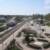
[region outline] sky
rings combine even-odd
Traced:
[[[0,14],[9,15],[26,15],[39,14],[45,14],[50,13],[50,0],[0,0]]]

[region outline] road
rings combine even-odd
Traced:
[[[24,21],[13,27],[12,29],[7,32],[0,38],[0,45],[3,42],[2,46],[0,48],[2,47],[2,48],[6,48],[7,45],[9,44],[10,41],[13,39],[13,36],[16,36],[17,33],[20,31],[19,29],[23,27],[25,28],[25,26],[23,26],[25,24],[28,23],[28,25],[26,26],[27,27],[27,26],[30,27],[30,29],[34,30],[40,34],[40,33],[43,33],[41,32],[41,26],[39,24],[34,23],[34,26],[31,26],[30,23],[28,23],[28,21],[26,22],[26,21]],[[20,45],[22,45],[23,48],[24,48],[24,50],[34,50],[29,48],[29,47],[26,47],[27,46],[22,44],[22,41],[21,41],[24,38],[23,36],[20,39],[19,38],[17,40],[18,43],[20,43]],[[46,39],[47,40],[47,37],[45,35],[43,35]],[[4,50],[4,49],[1,49],[1,50]],[[19,30],[18,32],[16,31]],[[8,44],[5,43],[8,43]],[[12,36],[10,37],[10,36]],[[49,40],[48,40],[50,42]],[[16,37],[15,37],[16,38]],[[20,39],[21,39],[21,40]],[[36,40],[36,39],[35,40]]]
[[[7,47],[10,43],[18,34],[20,32],[24,29],[27,23],[27,21],[24,21],[15,26],[10,30],[4,34],[4,35],[0,37],[0,49],[3,50],[6,48],[7,48]]]
[[[35,23],[34,24],[32,27],[29,22],[27,26],[31,28],[29,29],[35,30],[38,34],[39,35],[40,34],[45,37],[44,41],[45,39],[49,42],[50,42],[50,38],[49,38],[46,36],[45,35],[41,30],[42,28],[40,27],[44,27],[40,25]],[[24,35],[23,34],[20,38],[16,37],[16,46],[18,42],[19,45],[20,43],[20,45],[23,49],[24,50],[36,50],[34,49],[33,49],[27,46],[27,44],[23,44],[22,41],[24,39]],[[43,46],[41,46],[42,50],[44,50]],[[37,38],[33,38],[35,39],[36,42],[37,40]],[[50,50],[50,48],[49,48],[45,50]]]
[[[0,37],[0,43],[1,43],[5,40],[16,31],[21,27],[23,26],[25,22],[20,22],[22,23],[18,24],[11,29],[12,30],[7,31],[1,36]]]

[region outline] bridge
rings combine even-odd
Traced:
[[[7,31],[0,35],[0,50],[5,50],[12,40],[15,39],[15,38],[18,34],[20,32],[25,28],[26,28],[27,24],[29,20],[28,21],[24,21],[18,24],[11,29]]]
[[[30,29],[34,30],[39,34],[44,32],[41,32],[41,29],[39,29],[39,25],[34,22],[34,25],[33,26],[29,25],[32,23],[29,23],[33,20],[27,20],[22,22],[17,24],[16,26],[12,27],[13,28],[7,31],[3,33],[5,34],[0,34],[0,50],[4,50],[8,47],[6,46],[9,46],[10,42],[14,39],[16,39],[16,37],[18,34],[19,33],[25,28],[29,27]],[[44,35],[46,34],[42,34],[42,36],[44,36],[48,42],[50,42],[49,38],[46,36]],[[37,40],[37,38],[34,39]]]

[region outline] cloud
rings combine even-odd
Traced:
[[[50,0],[44,0],[44,9],[46,13],[50,13]]]
[[[44,0],[45,2],[45,4],[50,4],[50,0]]]

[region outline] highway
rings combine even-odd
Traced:
[[[22,22],[21,22],[16,25],[17,26],[12,27],[12,29],[11,29],[8,31],[7,31],[1,35],[0,33],[0,48],[1,50],[5,50],[12,40],[15,39],[19,32],[21,32],[25,27],[26,29],[27,23],[31,20],[27,20]]]
[[[6,48],[7,48],[7,47],[13,39],[16,39],[16,37],[20,31],[21,32],[24,28],[30,27],[30,29],[34,30],[39,34],[44,33],[42,32],[41,31],[41,27],[38,23],[37,25],[35,21],[33,26],[30,25],[31,23],[30,24],[28,19],[27,21],[23,21],[23,22],[17,24],[16,26],[12,27],[12,29],[10,29],[10,30],[5,32],[1,37],[0,35],[0,49],[3,50]],[[43,34],[41,35],[43,36],[47,39],[45,40],[49,40],[47,41],[50,42],[49,38]],[[37,40],[36,38],[35,40]],[[28,47],[28,49],[29,49],[29,48]]]
[[[1,43],[5,40],[16,31],[21,27],[23,26],[25,22],[20,22],[22,23],[18,24],[15,26],[10,30],[5,32],[4,34],[0,35],[0,43]]]
[[[27,27],[29,27],[30,29],[35,30],[38,33],[38,35],[41,34],[42,36],[46,38],[42,40],[47,40],[48,42],[50,42],[50,38],[47,37],[47,36],[45,36],[45,34],[42,32],[42,30],[41,30],[42,28],[41,27],[44,27],[40,25],[35,23],[33,24],[33,26],[30,25],[30,23],[27,23],[28,24]],[[23,39],[24,39],[24,35],[22,34],[20,38],[18,38],[16,37],[16,45],[17,45],[17,42],[22,47],[23,50],[36,50],[29,47],[28,47],[27,44],[24,44],[22,42]],[[34,40],[37,42],[38,40],[37,39],[40,37],[36,38],[34,37]],[[43,46],[40,46],[42,48],[42,50],[45,50],[43,47]],[[42,39],[42,38],[41,39]],[[46,50],[47,50],[47,49]],[[50,50],[50,49],[49,49]]]
[[[28,22],[31,20],[27,20],[25,21],[24,21],[16,25],[17,26],[12,27],[12,29],[10,29],[10,30],[5,32],[4,34],[0,35],[0,49],[3,50],[6,48],[7,48],[7,47],[14,38],[16,38],[16,35],[24,28],[25,28],[25,25],[28,24]],[[29,25],[26,26],[27,27]],[[13,19],[14,19],[14,18],[13,17]],[[30,24],[31,23],[29,23],[29,24]]]

